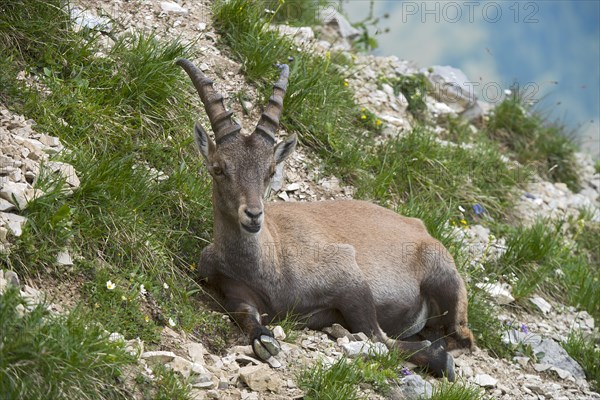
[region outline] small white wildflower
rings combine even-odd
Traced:
[[[509,89],[505,89],[504,92],[505,95],[508,96],[512,95],[512,91]]]
[[[459,205],[458,207],[459,211],[464,213],[465,211],[465,209],[461,206]]]
[[[140,294],[144,295],[148,292],[147,291],[145,288],[144,284],[141,284],[140,287]]]
[[[171,317],[170,319],[169,317],[168,324],[172,327],[174,327],[176,324]]]
[[[169,285],[165,282],[163,284],[164,289],[169,289]]]
[[[106,286],[108,290],[112,290],[115,289],[116,285],[110,280],[109,279],[106,283]]]

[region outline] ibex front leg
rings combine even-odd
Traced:
[[[278,354],[281,348],[278,342],[274,337],[273,333],[263,325],[260,310],[264,309],[262,302],[258,296],[248,286],[241,282],[225,278],[218,278],[216,283],[224,297],[224,307],[249,337],[255,355],[264,361]]]

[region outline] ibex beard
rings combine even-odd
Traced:
[[[241,135],[240,127],[225,108],[222,96],[216,92],[211,81],[188,60],[181,59],[176,62],[187,72],[200,96],[215,136],[214,142],[198,123],[195,128],[195,138],[213,182],[214,242],[203,250],[199,266],[201,277],[220,294],[225,308],[248,335],[255,354],[265,361],[280,352],[280,346],[265,325],[293,311],[310,329],[321,329],[337,322],[352,332],[362,332],[404,354],[408,360],[428,370],[434,375],[455,379],[453,357],[447,352],[457,349],[471,349],[474,339],[467,322],[467,292],[449,252],[430,235],[420,220],[401,216],[385,208],[363,201],[327,201],[300,203],[263,203],[276,168],[293,152],[297,142],[295,134],[276,144],[276,137],[289,75],[288,65],[280,65],[281,75],[254,132],[250,135]]]

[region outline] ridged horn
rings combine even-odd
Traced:
[[[289,73],[289,68],[287,64],[278,65],[281,71],[279,79],[274,85],[273,93],[257,125],[255,132],[259,133],[264,137],[274,143],[276,140],[275,135],[279,127],[279,121],[283,108],[283,102],[287,88]]]
[[[227,110],[224,105],[223,96],[214,89],[212,80],[208,78],[190,61],[186,59],[177,59],[176,64],[182,67],[189,76],[201,99],[209,118],[212,129],[215,135],[215,141],[218,145],[225,137],[240,133],[241,127],[232,118],[232,112]]]

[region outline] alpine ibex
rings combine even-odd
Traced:
[[[216,92],[210,80],[188,60],[181,59],[176,62],[187,72],[203,103],[215,136],[215,143],[198,123],[195,127],[195,138],[213,182],[214,242],[203,250],[200,262],[200,275],[222,295],[225,308],[248,334],[255,354],[264,361],[279,352],[279,344],[264,325],[291,312],[302,317],[308,328],[319,329],[338,323],[353,332],[363,332],[407,355],[410,361],[429,370],[435,375],[454,379],[454,361],[448,350],[472,347],[473,336],[467,325],[467,296],[465,286],[447,250],[429,235],[421,220],[401,216],[385,208],[364,201],[326,201],[303,203],[263,203],[263,195],[268,192],[275,168],[294,151],[297,136],[291,135],[276,146],[276,138],[289,72],[288,65],[282,65],[280,78],[252,135],[241,135],[241,128],[232,118],[232,112],[226,110],[222,96]]]

